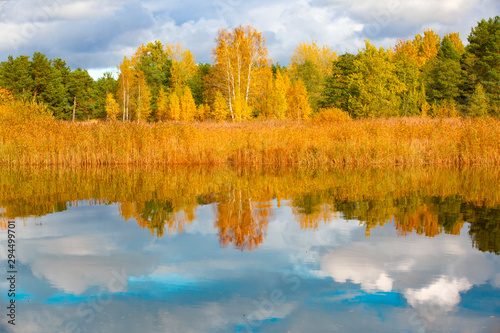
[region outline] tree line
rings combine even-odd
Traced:
[[[399,40],[395,46],[387,49],[374,47],[367,39],[364,47],[355,54],[346,53],[339,56],[328,46],[320,46],[313,40],[299,44],[294,51],[288,66],[273,63],[268,54],[264,36],[251,26],[243,26],[219,31],[212,54],[213,64],[196,63],[195,56],[181,45],[163,44],[159,41],[141,45],[131,57],[125,57],[118,67],[119,76],[116,81],[109,72],[95,82],[85,69],[71,70],[62,59],[49,59],[38,51],[31,58],[27,56],[11,57],[0,64],[0,86],[10,89],[18,97],[44,103],[57,119],[104,119],[128,121],[187,121],[213,119],[219,121],[228,120],[239,121],[253,118],[298,120],[311,118],[330,119],[349,116],[354,118],[375,117],[410,116],[418,115],[435,117],[500,115],[500,16],[486,20],[482,20],[472,29],[465,47],[458,33],[449,33],[442,37],[429,29],[410,40]]]

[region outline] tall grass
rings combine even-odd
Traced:
[[[422,165],[500,165],[500,121],[493,119],[464,119],[393,118],[385,119],[350,120],[337,122],[316,122],[262,121],[238,123],[143,123],[99,122],[72,123],[46,119],[33,119],[29,121],[5,121],[0,127],[0,164],[7,165],[211,165],[225,164],[246,165],[270,165],[321,166],[344,165],[352,166],[395,165],[417,166]]]
[[[409,166],[432,165],[456,166],[469,165],[500,165],[500,121],[492,118],[470,119],[451,118],[433,119],[416,117],[403,118],[352,120],[348,117],[341,117],[336,113],[324,111],[313,121],[299,123],[290,121],[251,121],[239,123],[196,122],[188,123],[163,122],[159,123],[83,122],[72,123],[54,120],[48,113],[46,108],[33,102],[16,100],[9,91],[0,88],[0,165],[84,165],[89,166],[112,165],[211,165],[232,164],[236,165],[311,166],[345,166],[402,165]]]

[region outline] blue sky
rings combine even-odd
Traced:
[[[36,50],[46,54],[51,58],[62,58],[74,69],[80,67],[88,70],[94,76],[100,76],[104,70],[116,71],[116,67],[125,55],[130,56],[141,44],[156,40],[172,43],[181,43],[195,54],[197,62],[212,62],[210,55],[218,29],[250,24],[265,34],[270,56],[274,61],[286,65],[294,49],[300,42],[313,39],[341,53],[347,51],[354,52],[363,46],[363,40],[369,37],[376,46],[388,47],[395,44],[397,38],[411,38],[428,27],[443,35],[448,32],[459,32],[464,41],[477,21],[500,12],[500,3],[496,0],[416,0],[412,1],[394,0],[381,1],[367,0],[278,0],[274,1],[254,0],[218,0],[214,1],[178,0],[127,0],[123,1],[109,0],[100,1],[56,0],[0,0],[0,60],[5,60],[8,55],[32,55]]]

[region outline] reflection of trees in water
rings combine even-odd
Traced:
[[[469,232],[474,247],[484,252],[492,252],[500,255],[500,206],[493,208],[487,208],[479,209],[472,205],[466,205],[465,213],[467,221],[472,222]]]
[[[230,186],[228,190],[221,193],[218,197],[218,203],[214,205],[215,225],[219,231],[219,239],[220,243],[223,247],[227,247],[231,244],[237,249],[250,251],[256,249],[265,239],[270,218],[274,216],[274,212],[270,201],[253,201],[249,190]]]
[[[319,228],[320,223],[328,224],[333,218],[337,218],[337,214],[333,207],[324,200],[321,195],[310,193],[292,198],[290,205],[296,221],[300,224],[301,229],[307,230],[308,229],[315,230]]]
[[[166,232],[181,232],[194,220],[197,206],[213,204],[215,223],[222,246],[246,250],[256,249],[264,240],[269,222],[273,215],[273,199],[280,208],[281,201],[286,201],[301,228],[316,230],[322,224],[331,223],[334,218],[341,215],[345,219],[358,221],[366,227],[367,237],[373,229],[388,223],[394,224],[400,237],[412,233],[432,237],[442,233],[459,234],[465,222],[471,222],[469,234],[475,247],[482,251],[500,253],[500,170],[397,169],[393,170],[370,169],[348,170],[264,170],[253,172],[225,167],[211,169],[114,169],[4,169],[0,174],[0,220],[31,216],[41,216],[81,204],[119,203],[120,215],[127,220],[134,218],[141,227],[149,229],[152,235],[160,237]]]
[[[145,202],[124,202],[120,204],[120,214],[126,221],[133,217],[142,228],[149,228],[151,235],[155,235],[158,237],[162,237],[166,228],[169,233],[175,232],[182,233],[186,226],[190,224],[195,218],[196,205],[185,205],[182,209],[178,209],[169,201],[160,202],[158,201],[149,201]]]

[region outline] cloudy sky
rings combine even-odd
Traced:
[[[412,1],[396,0],[265,0],[221,0],[211,1],[189,0],[98,0],[0,0],[0,60],[5,60],[8,55],[32,55],[36,50],[46,54],[51,58],[63,58],[74,70],[78,67],[90,70],[92,75],[99,75],[105,69],[116,71],[116,66],[125,55],[130,56],[139,45],[156,40],[172,43],[179,42],[195,53],[198,62],[211,62],[210,55],[218,29],[250,24],[265,34],[270,55],[275,62],[287,65],[294,48],[302,41],[315,39],[321,44],[325,44],[342,53],[346,51],[354,52],[361,47],[363,39],[369,38],[377,45],[387,47],[395,44],[397,38],[410,38],[430,27],[440,34],[458,31],[464,40],[478,20],[490,17],[500,12],[500,2],[496,0],[416,0]]]

